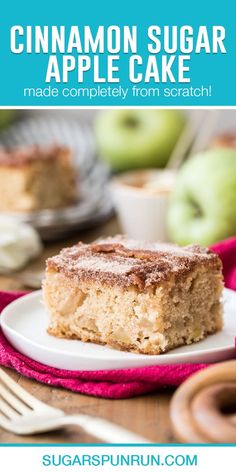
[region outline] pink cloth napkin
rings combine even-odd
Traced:
[[[200,369],[206,368],[209,364],[190,364],[170,365],[125,369],[116,370],[88,372],[82,371],[69,371],[51,368],[32,360],[16,351],[8,342],[0,329],[0,364],[14,369],[18,372],[25,376],[46,384],[64,388],[84,394],[107,398],[118,399],[132,397],[137,395],[154,391],[162,387],[173,386],[177,386],[181,383],[188,377]],[[211,248],[221,256],[223,262],[226,287],[231,288],[236,290],[236,237],[216,244]],[[15,299],[25,294],[25,292],[0,292],[0,311],[8,304]]]

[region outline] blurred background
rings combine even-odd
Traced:
[[[103,113],[103,110],[94,109],[90,108],[91,109],[82,109],[76,110],[72,109],[68,110],[61,109],[51,110],[38,109],[20,110],[13,110],[14,115],[34,117],[37,116],[43,117],[44,116],[51,116],[55,117],[62,116],[69,118],[72,117],[78,120],[82,123],[86,123],[92,127],[97,115]],[[215,133],[222,132],[232,130],[236,132],[236,109],[224,109],[214,109],[210,110],[206,109],[190,109],[186,110],[182,109],[181,113],[188,117],[194,114],[199,114],[206,113],[210,111],[214,114],[215,113],[220,113],[220,119],[216,126],[216,128],[213,132],[213,136]],[[11,114],[12,110],[9,110]],[[0,123],[2,120],[0,117]],[[5,116],[3,119],[5,120]]]
[[[41,271],[46,257],[79,240],[90,241],[101,236],[123,233],[133,238],[164,242],[169,241],[182,245],[196,243],[207,246],[236,234],[236,111],[217,109],[172,110],[160,109],[121,109],[91,110],[0,110],[0,270],[4,277],[15,274],[13,288],[19,279],[22,285],[38,285],[42,275]]]

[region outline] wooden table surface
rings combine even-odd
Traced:
[[[57,408],[61,408],[68,413],[83,413],[100,416],[118,424],[157,443],[167,443],[176,442],[172,432],[169,416],[169,404],[173,391],[168,389],[130,399],[116,400],[111,400],[92,397],[82,395],[58,388],[54,388],[23,377],[8,369],[4,369],[24,388],[41,400]],[[22,437],[14,435],[0,429],[0,443],[33,443],[83,443],[100,442],[95,438],[88,435],[78,428],[74,427],[69,427],[61,431],[32,436]],[[44,268],[44,263],[46,258],[58,252],[61,247],[72,245],[80,239],[84,241],[89,242],[101,236],[116,234],[119,230],[116,220],[112,219],[107,223],[100,227],[89,231],[84,232],[65,240],[45,245],[43,253],[38,260],[33,261],[27,268],[27,270],[40,270]],[[0,290],[12,290],[25,289],[21,283],[17,276],[0,277]]]

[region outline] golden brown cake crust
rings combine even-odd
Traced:
[[[0,166],[9,167],[21,167],[27,164],[33,163],[39,160],[44,160],[44,161],[57,159],[59,155],[64,157],[64,159],[67,155],[69,159],[70,152],[69,148],[62,146],[56,145],[46,146],[48,147],[43,147],[36,145],[25,147],[19,147],[10,149],[0,148]]]
[[[207,249],[196,245],[181,247],[165,243],[150,243],[131,240],[121,236],[117,236],[113,238],[108,238],[99,241],[93,244],[84,244],[80,242],[76,245],[62,250],[58,255],[47,260],[47,270],[64,274],[67,278],[75,280],[78,282],[96,282],[110,286],[114,284],[122,287],[135,286],[142,290],[167,280],[174,276],[179,280],[198,265],[201,264],[212,270],[221,270],[221,262],[218,256]]]

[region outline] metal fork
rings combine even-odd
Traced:
[[[131,432],[104,419],[83,414],[75,415],[66,415],[64,411],[52,407],[40,401],[31,395],[14,381],[0,368],[0,426],[5,429],[18,435],[29,435],[59,429],[69,425],[77,425],[90,434],[97,437],[103,441],[110,443],[151,443],[146,439]]]

